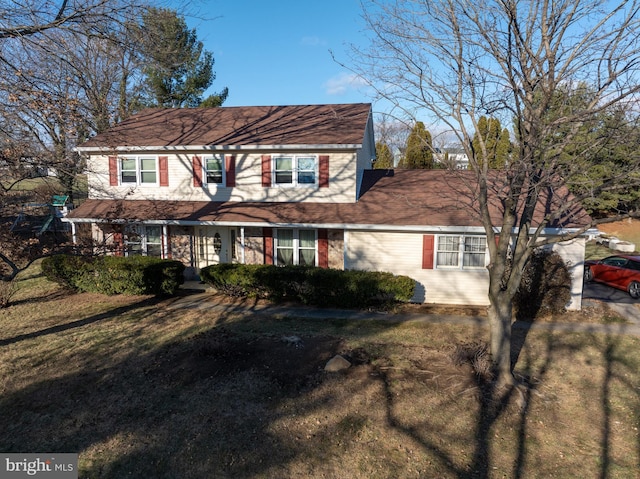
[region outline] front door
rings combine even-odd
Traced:
[[[207,226],[196,228],[196,250],[197,266],[199,269],[205,266],[228,262],[228,232],[226,228]]]

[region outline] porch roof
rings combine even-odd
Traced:
[[[388,227],[392,229],[424,229],[436,227],[468,228],[481,227],[476,194],[470,184],[468,174],[456,174],[443,170],[367,170],[363,178],[361,198],[355,203],[330,203],[302,202],[298,203],[268,202],[134,200],[116,200],[90,199],[71,212],[67,218],[75,222],[145,222],[179,224],[269,225],[273,226],[306,225],[320,227]],[[574,200],[566,188],[542,191],[536,209],[534,227],[546,216]],[[576,206],[567,210],[566,214],[549,224],[548,228],[580,228],[589,224],[591,219],[583,208]],[[490,193],[493,224],[499,227],[503,209],[500,191],[497,185]]]

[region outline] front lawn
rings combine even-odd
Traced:
[[[209,293],[171,299],[66,293],[34,273],[24,281],[13,305],[0,311],[0,450],[6,452],[79,452],[80,478],[148,477],[153,478],[355,478],[590,477],[635,478],[640,466],[640,371],[639,338],[576,333],[518,332],[515,341],[516,374],[524,386],[503,397],[462,358],[489,334],[486,327],[396,322],[390,314],[377,321],[279,319],[250,311],[251,304],[231,302],[207,308],[217,298]],[[352,367],[338,374],[322,371],[328,359],[340,353],[352,361]]]

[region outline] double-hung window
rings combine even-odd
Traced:
[[[292,186],[317,185],[317,174],[318,162],[316,156],[308,156],[292,155],[290,156],[275,156],[273,159],[275,184],[281,186]]]
[[[317,257],[316,238],[316,230],[299,229],[277,229],[275,238],[276,260],[276,265],[306,265],[315,266]]]
[[[158,171],[157,158],[153,156],[129,156],[120,158],[120,178],[121,184],[144,185],[157,185],[158,181]]]
[[[440,235],[438,237],[436,261],[437,268],[465,269],[480,269],[486,267],[486,237],[477,235]]]
[[[207,184],[224,185],[224,168],[223,157],[220,155],[216,156],[210,157],[206,157],[203,159],[204,177]]]
[[[124,253],[128,256],[133,256],[140,255],[158,257],[162,257],[162,227],[158,226],[128,225],[125,230],[124,240],[126,248]]]

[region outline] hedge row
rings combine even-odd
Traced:
[[[361,308],[392,302],[408,302],[414,294],[415,282],[411,278],[382,272],[346,271],[306,266],[287,266],[228,264],[220,264],[205,267],[200,272],[201,279],[223,293],[234,296],[264,298],[277,302],[292,301],[315,306]]]
[[[184,271],[185,267],[181,262],[144,256],[122,257],[110,256],[90,257],[63,255],[56,255],[44,259],[42,265],[42,271],[48,279],[77,291],[92,292],[110,295],[117,294],[166,296],[175,294],[179,287],[184,281]]]

